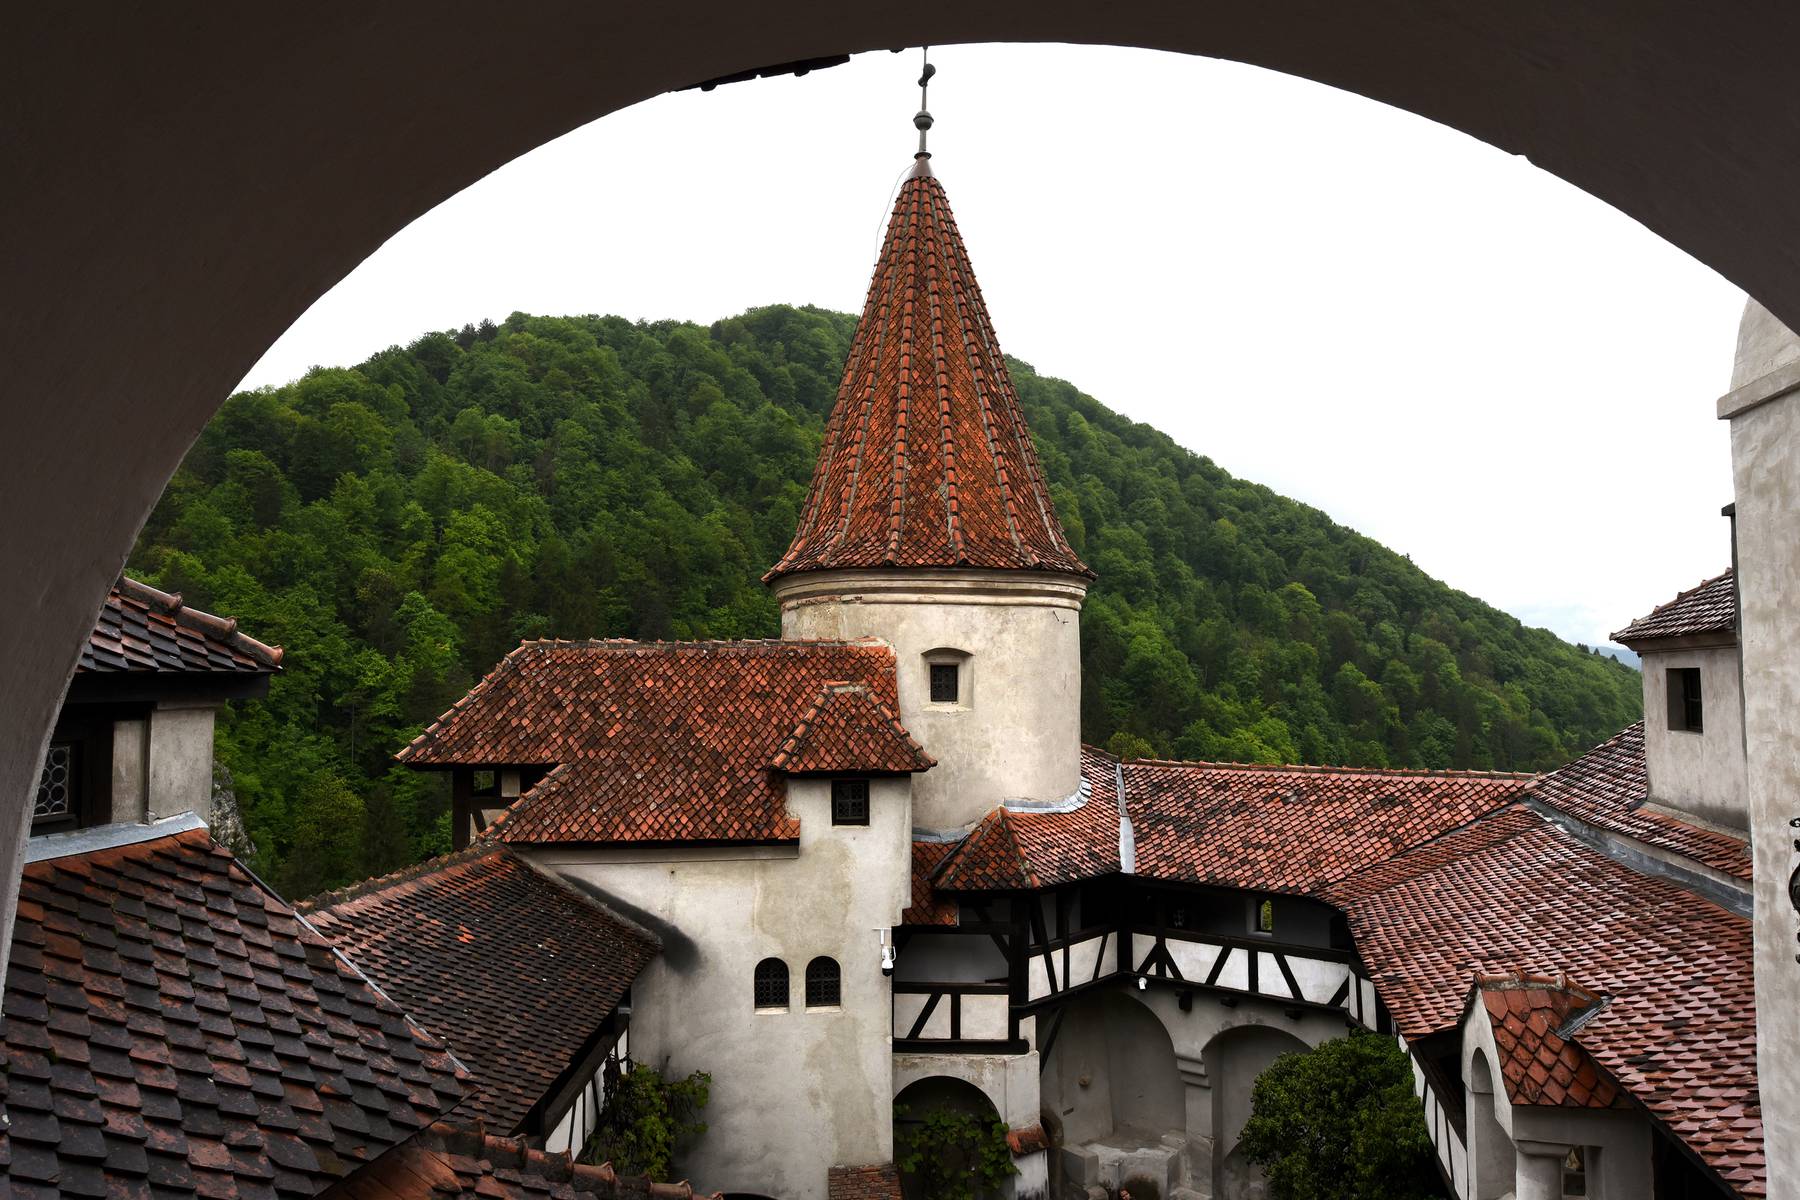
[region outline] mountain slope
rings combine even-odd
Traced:
[[[843,314],[775,306],[713,324],[513,316],[502,326],[431,334],[352,369],[320,369],[289,386],[232,396],[190,453],[140,537],[131,569],[290,651],[266,701],[237,706],[221,727],[220,746],[263,869],[289,894],[303,894],[445,848],[447,826],[442,781],[393,768],[389,756],[523,636],[741,637],[774,635],[778,611],[757,578],[780,555],[794,528],[854,321]],[[1239,760],[1534,769],[1559,764],[1638,716],[1637,674],[1433,581],[1404,558],[1307,507],[1239,479],[1076,390],[1011,363],[1071,543],[1099,575],[1083,618],[1084,737],[1128,753]]]

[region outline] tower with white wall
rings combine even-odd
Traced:
[[[939,766],[914,784],[914,820],[922,828],[946,831],[965,827],[1002,802],[1055,803],[1072,799],[1080,787],[1080,608],[1092,575],[1065,537],[946,195],[922,156],[899,192],[793,544],[765,578],[781,603],[784,638],[880,638],[898,657],[899,718],[936,758]]]

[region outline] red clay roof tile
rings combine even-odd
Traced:
[[[1613,640],[1629,645],[1658,639],[1714,633],[1734,633],[1736,626],[1736,603],[1734,570],[1729,570],[1684,592],[1612,635]]]
[[[776,752],[770,765],[789,774],[860,772],[881,773],[913,773],[930,769],[936,761],[912,738],[893,711],[863,683],[827,682]]]
[[[1353,937],[1381,997],[1409,1040],[1450,1028],[1458,1021],[1471,978],[1526,967],[1543,975],[1566,970],[1613,1001],[1578,1031],[1580,1047],[1720,1175],[1749,1197],[1767,1194],[1756,1077],[1756,1024],[1750,922],[1670,883],[1640,874],[1585,846],[1522,805],[1513,805],[1327,887],[1321,895],[1347,912]]]
[[[1590,1056],[1574,1039],[1573,1025],[1599,1012],[1607,999],[1563,978],[1516,973],[1478,976],[1470,994],[1470,1004],[1480,1003],[1493,1033],[1500,1061],[1495,1064],[1511,1103],[1548,1106],[1606,1108],[1626,1105],[1625,1095],[1608,1073],[1596,1068]]]
[[[280,900],[249,875],[201,829],[116,848],[34,863],[25,868],[7,978],[4,1037],[8,1063],[0,1095],[11,1121],[0,1133],[0,1162],[10,1158],[8,1189],[22,1200],[62,1194],[147,1194],[153,1188],[209,1195],[313,1196],[347,1172],[412,1136],[465,1097],[467,1077],[452,1057]]]
[[[298,904],[297,908],[475,1071],[476,1095],[458,1112],[510,1133],[559,1084],[641,971],[661,949],[654,936],[535,870],[504,848],[477,848]]]
[[[237,622],[186,606],[179,595],[165,593],[122,575],[108,594],[76,668],[79,675],[130,672],[200,672],[269,673],[280,669],[282,649],[266,645],[238,631]]]
[[[1567,765],[1543,777],[1532,790],[1535,799],[1583,821],[1674,852],[1746,881],[1752,877],[1752,859],[1747,841],[1727,833],[1694,825],[1669,815],[1642,809],[1648,797],[1643,723],[1639,721]]]
[[[398,1148],[354,1172],[324,1196],[324,1200],[454,1200],[459,1197],[514,1200],[696,1200],[696,1194],[687,1183],[653,1183],[642,1177],[620,1177],[608,1163],[597,1166],[573,1162],[568,1155],[547,1153],[530,1148],[520,1139],[489,1136],[480,1123],[436,1123]]]
[[[958,921],[958,906],[953,898],[936,892],[932,879],[938,866],[956,844],[948,842],[913,841],[912,849],[911,902],[902,915],[901,924],[906,925],[955,925]]]
[[[851,348],[807,500],[793,542],[765,580],[810,569],[896,567],[1025,569],[1093,575],[1070,546],[1055,513],[1032,440],[943,187],[923,166],[900,189]]]
[[[786,810],[785,786],[769,765],[829,681],[861,684],[889,713],[897,707],[894,652],[879,642],[743,641],[726,643],[529,642],[512,651],[480,684],[397,756],[414,767],[560,764],[488,828],[491,839],[515,843],[577,843],[795,840],[799,824]],[[893,742],[884,738],[876,762],[856,769],[881,770],[893,761]]]

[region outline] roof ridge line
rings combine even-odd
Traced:
[[[911,284],[917,278],[917,201],[915,196],[908,211],[906,251],[911,269],[906,274],[908,294],[903,298],[897,409],[895,416],[893,467],[890,478],[889,533],[885,554],[888,563],[897,563],[905,515],[905,488],[908,471],[908,421],[911,406],[913,341],[916,316]]]
[[[496,853],[509,852],[499,845],[471,845],[461,849],[334,889],[329,889],[289,903],[295,910],[304,913],[313,913],[382,892],[398,884],[441,869],[464,865]]]
[[[940,451],[943,455],[946,529],[952,562],[964,562],[956,458],[956,447],[952,421],[952,403],[944,345],[941,293],[943,282],[936,232],[938,192],[928,186],[926,192],[930,202],[927,223],[926,286],[930,310],[934,379],[938,401],[940,433]]]
[[[154,610],[180,626],[217,638],[271,668],[279,670],[284,654],[283,647],[269,645],[240,632],[237,618],[220,616],[186,605],[181,594],[166,592],[122,573],[115,582],[113,590]]]
[[[1147,758],[1117,759],[1125,766],[1158,766],[1258,772],[1262,773],[1355,774],[1382,777],[1421,779],[1430,778],[1460,778],[1502,781],[1515,780],[1537,781],[1545,778],[1545,773],[1422,768],[1360,767],[1331,764],[1267,764],[1201,760],[1186,760]],[[1096,747],[1102,753],[1110,753]]]

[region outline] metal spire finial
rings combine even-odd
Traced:
[[[927,135],[933,124],[933,118],[928,110],[927,101],[928,86],[937,69],[928,60],[929,46],[922,47],[923,70],[919,80],[921,91],[920,111],[915,115],[913,123],[919,132],[919,148],[915,155],[917,161],[931,158],[927,145]]]

